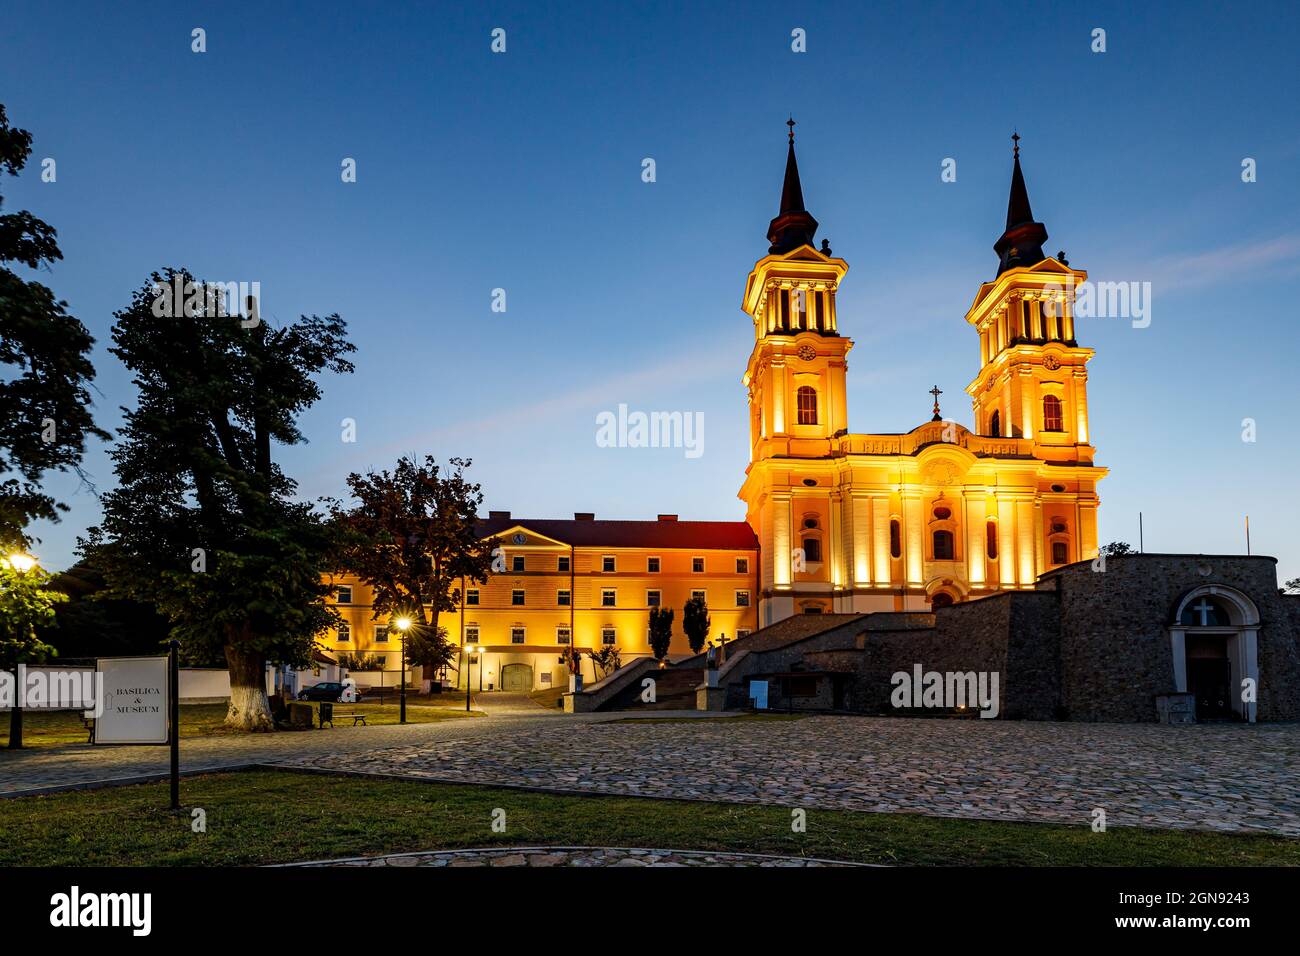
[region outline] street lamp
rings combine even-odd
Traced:
[[[15,659],[15,693],[10,715],[9,749],[23,749],[22,721],[23,711],[22,705],[23,701],[22,688],[17,687],[17,659]],[[0,557],[3,562],[21,575],[25,575],[38,565],[37,559],[32,555],[19,551]],[[25,630],[31,630],[24,620],[22,623]]]
[[[481,648],[475,645],[466,645],[465,650],[466,655],[465,661],[466,699],[466,710],[468,713],[471,709],[471,686],[470,661],[473,654],[481,651]],[[482,664],[480,661],[480,675],[481,673]]]
[[[401,616],[393,622],[401,635],[401,659],[400,690],[399,723],[404,724],[406,720],[406,698],[405,677],[407,664],[406,645],[406,635],[412,624],[410,617]]]

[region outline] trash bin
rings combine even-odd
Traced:
[[[321,701],[320,706],[319,721],[319,725],[322,729],[327,721],[332,725],[332,717],[333,703]]]

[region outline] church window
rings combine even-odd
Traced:
[[[803,544],[804,556],[806,562],[817,562],[821,561],[820,546],[820,539],[816,537],[804,537],[802,544]]]
[[[954,602],[952,595],[943,591],[934,594],[931,598],[931,608],[935,609],[952,606]]]
[[[1183,610],[1179,622],[1182,626],[1228,626],[1231,621],[1223,605],[1213,598],[1206,596],[1200,596]]]
[[[895,559],[901,557],[901,528],[898,519],[891,519],[890,526],[890,549],[891,557]]]
[[[817,425],[817,399],[816,390],[809,386],[800,386],[797,391],[798,425]]]
[[[989,433],[991,437],[1001,437],[1000,432],[1000,413],[996,409],[991,415],[989,419]]]
[[[1048,394],[1043,399],[1044,430],[1058,432],[1063,430],[1062,402],[1058,396]]]
[[[938,530],[933,533],[933,544],[934,560],[953,560],[953,536],[951,532],[946,530]]]
[[[1066,542],[1062,541],[1056,541],[1052,543],[1052,563],[1058,565],[1068,563],[1068,547]]]
[[[1059,519],[1053,519],[1050,526],[1051,532],[1055,534],[1060,533],[1064,533],[1068,530],[1065,522]]]
[[[933,515],[936,520],[948,520],[951,516],[951,509],[945,506],[936,506],[933,510]]]
[[[990,521],[986,523],[986,551],[987,555],[990,560],[997,560],[998,556],[998,530],[996,522]]]

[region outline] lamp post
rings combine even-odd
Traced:
[[[412,624],[411,619],[404,616],[396,619],[393,624],[401,634],[400,686],[399,693],[399,724],[406,724],[406,696],[405,677],[407,664],[406,645],[406,635]]]
[[[22,718],[23,688],[18,685],[17,657],[15,663],[15,689],[10,718],[9,749],[23,749]],[[0,559],[20,575],[25,575],[38,565],[37,559],[24,552],[13,552]],[[19,620],[18,627],[26,630],[29,626],[25,620]],[[21,653],[21,642],[17,653]]]
[[[481,649],[475,645],[466,645],[465,650],[466,655],[465,662],[466,700],[466,710],[468,713],[471,709],[471,684],[470,663],[472,656],[475,652]],[[480,676],[482,665],[480,661]]]

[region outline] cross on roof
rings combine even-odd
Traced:
[[[793,130],[796,123],[791,116],[788,120],[786,125],[789,127],[789,141],[792,145],[793,141]]]
[[[1014,156],[1018,158],[1019,148],[1018,144],[1020,139],[1017,131],[1013,131],[1012,140],[1013,140]]]

